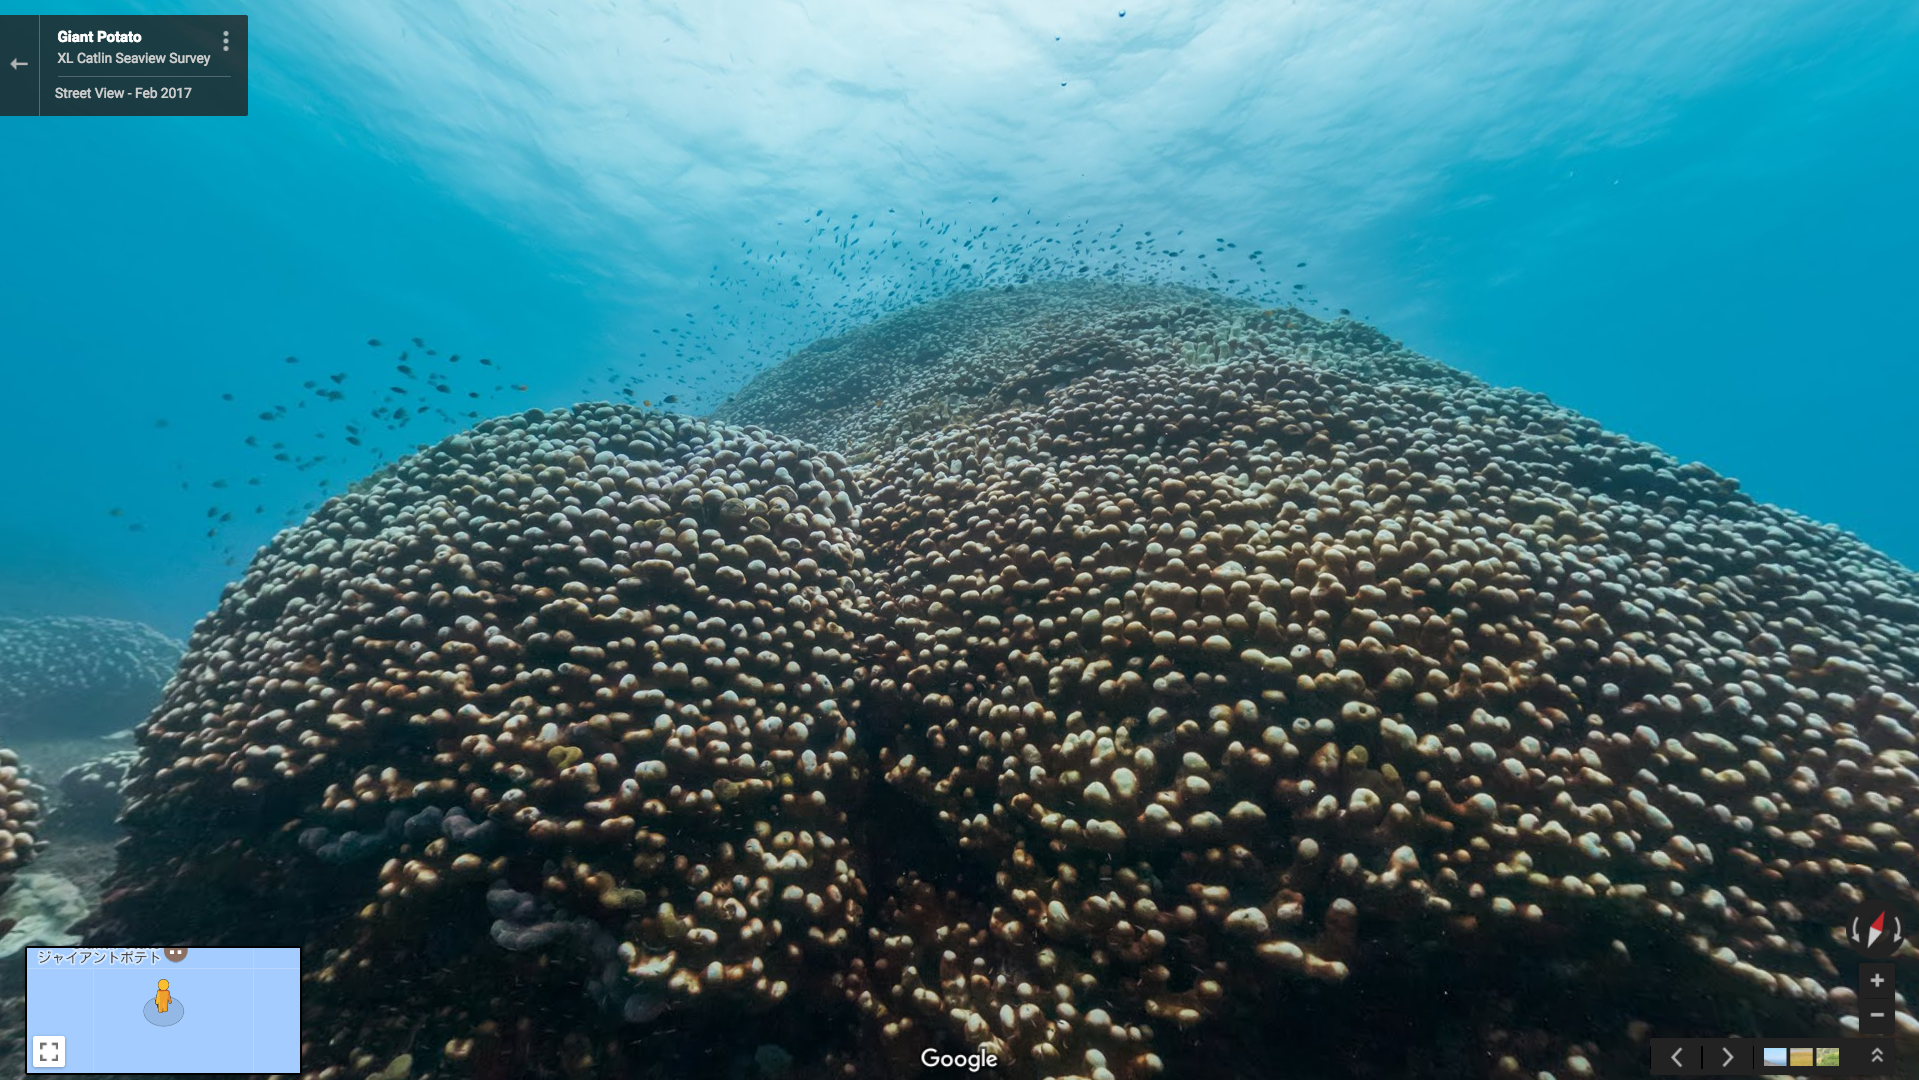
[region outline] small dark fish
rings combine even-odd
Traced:
[[[133,523],[128,526],[130,532],[145,532],[143,524],[137,523]]]
[[[115,507],[109,510],[109,515],[113,517],[122,517],[124,513],[123,508]]]
[[[155,428],[167,428],[169,425],[169,421],[163,418],[155,421]]]
[[[396,386],[390,387],[390,391],[394,393],[404,395],[408,393],[408,391],[402,387]]]
[[[378,347],[382,344],[379,338],[369,338],[367,344],[372,347]]]
[[[395,366],[397,371],[410,377],[414,375],[413,371],[407,364],[399,364]]]
[[[258,440],[256,436],[249,435],[245,440],[245,444],[250,447],[258,447]]]
[[[678,403],[680,399],[677,395],[667,395],[662,399],[665,404],[673,404]]]
[[[216,506],[214,507],[210,507],[206,516],[209,518],[217,517],[220,512],[219,508]]]
[[[436,350],[430,349],[425,350],[427,356],[436,356],[437,354]]]
[[[459,362],[460,358],[459,354],[452,354],[448,357],[448,361],[456,363]]]
[[[221,396],[223,401],[231,402],[235,400],[234,395],[230,393],[223,393]]]
[[[232,514],[229,512],[223,512],[219,519],[219,521],[223,523],[232,521]]]
[[[247,482],[249,486],[259,486],[262,480],[258,477],[250,477]]]
[[[410,339],[416,347],[425,347],[422,338],[416,336]]]
[[[347,436],[346,440],[350,445],[357,446],[363,445],[361,441],[358,437],[352,436]]]
[[[290,455],[284,452],[282,452],[275,455],[274,459],[277,461],[286,462],[291,460]]]
[[[527,384],[519,383],[521,384],[513,384],[515,390],[523,392],[527,390],[528,388]]]
[[[481,364],[485,366],[493,366],[494,362],[489,358],[482,357],[480,361]]]
[[[297,357],[291,356],[285,357],[285,363],[290,364],[295,364],[299,362]]]
[[[347,377],[347,373],[336,373],[328,377],[336,384],[343,383]]]
[[[271,421],[276,419],[276,414],[271,411],[264,411],[259,414],[259,418],[264,421]]]
[[[218,489],[223,489],[228,487],[228,482],[223,479],[212,482],[211,487]]]

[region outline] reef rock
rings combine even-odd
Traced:
[[[136,750],[120,750],[70,768],[62,775],[58,783],[60,797],[52,816],[61,824],[96,830],[113,824],[121,808],[122,794],[129,773],[138,756]]]
[[[17,963],[23,950],[30,946],[65,946],[75,944],[81,939],[70,930],[90,910],[87,899],[78,887],[63,877],[48,872],[30,871],[17,876],[0,902],[0,924],[9,927],[0,937],[0,962]]]

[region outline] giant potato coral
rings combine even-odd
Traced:
[[[1495,390],[1363,328],[1177,288],[1070,284],[954,297],[808,349],[743,390],[713,423],[601,405],[494,420],[398,465],[276,540],[200,629],[131,770],[127,845],[91,939],[301,944],[309,949],[307,1068],[320,1077],[370,1076],[403,1055],[414,1076],[725,1074],[762,1040],[796,1048],[800,1076],[897,1076],[924,1052],[994,1051],[1008,1076],[1262,1076],[1280,1053],[1297,1075],[1637,1076],[1652,1034],[1840,1032],[1854,961],[1834,929],[1863,896],[1914,905],[1919,581],[1841,532],[1753,502],[1732,483],[1522,392]]]

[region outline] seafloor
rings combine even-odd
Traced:
[[[1652,1036],[1732,1034],[1849,1037],[1855,964],[1836,927],[1867,896],[1917,910],[1919,578],[1842,531],[1751,500],[1734,481],[1617,435],[1534,394],[1490,387],[1362,326],[1175,287],[1084,283],[959,294],[799,351],[703,419],[596,402],[491,420],[383,471],[273,540],[201,625],[137,743],[113,865],[47,825],[8,775],[12,862],[74,874],[97,900],[79,928],[90,944],[300,945],[306,952],[304,1065],[314,1077],[883,1077],[916,1071],[921,1052],[996,1054],[1001,1076],[1621,1078],[1645,1073]],[[1901,1046],[1919,1054],[1919,1023],[1901,997]],[[1909,945],[1895,959],[1902,993],[1919,989]]]

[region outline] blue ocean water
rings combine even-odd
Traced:
[[[1362,317],[1423,352],[1497,382],[1538,390],[1619,430],[1740,479],[1755,496],[1846,527],[1909,565],[1919,561],[1912,410],[1919,386],[1910,315],[1919,224],[1910,181],[1919,162],[1919,9],[1903,3],[1394,3],[645,5],[344,2],[226,5],[251,19],[251,114],[244,118],[8,119],[0,195],[11,209],[0,293],[10,507],[0,518],[0,614],[110,614],[183,634],[273,530],[390,457],[482,415],[620,393],[700,412],[788,349],[912,300],[1023,275],[1112,275],[1186,281]],[[197,7],[51,3],[42,13],[189,12]],[[405,383],[404,427],[381,401]]]

